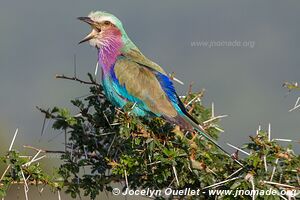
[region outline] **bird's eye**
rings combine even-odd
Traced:
[[[104,21],[105,26],[106,25],[110,25],[110,21]]]

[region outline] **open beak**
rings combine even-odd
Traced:
[[[84,42],[86,42],[92,39],[96,36],[97,32],[94,27],[96,27],[96,24],[91,18],[87,17],[78,17],[78,19],[88,24],[92,27],[92,29],[91,33],[89,33],[86,37],[82,39],[79,43],[80,44]]]

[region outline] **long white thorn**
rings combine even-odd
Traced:
[[[26,185],[24,183],[24,187],[25,199],[28,200],[28,190],[26,189]]]
[[[28,166],[33,162],[34,162],[36,158],[42,151],[43,150],[39,150],[31,160],[23,165],[24,166]]]
[[[188,103],[184,106],[187,107],[197,99],[198,97],[197,96],[195,97],[188,102]]]
[[[250,181],[250,182],[252,186],[252,200],[255,200],[255,188],[254,179],[253,177]]]
[[[98,61],[96,64],[94,75],[95,74],[96,77],[98,71],[99,65]]]
[[[262,181],[265,183],[270,185],[274,185],[284,187],[297,189],[297,187],[286,184],[279,183],[270,181]]]
[[[9,164],[2,175],[0,179],[0,183],[9,169],[11,165]]]
[[[268,171],[266,157],[266,155],[264,155],[263,158],[265,171],[266,173]]]
[[[40,160],[46,157],[46,155],[44,155],[36,159],[32,160],[30,164],[32,164],[32,163]]]
[[[57,190],[58,194],[58,200],[61,200],[61,197],[60,192],[61,191]]]
[[[215,115],[214,110],[214,102],[213,101],[211,107],[212,105],[211,111],[211,115],[213,119]]]
[[[241,176],[237,176],[239,177],[236,177],[222,181],[208,186],[203,188],[202,189],[202,190],[210,188],[219,186],[231,181],[241,178]]]
[[[225,179],[227,179],[231,178],[233,176],[243,169],[245,168],[242,167],[240,168],[234,172]]]
[[[280,196],[282,199],[286,200],[290,200],[292,199],[288,199],[283,196],[279,193],[277,193],[279,197]]]
[[[300,104],[298,104],[300,100],[300,97],[298,97],[296,102],[293,108],[288,111],[291,112],[294,110],[295,110],[300,107]]]
[[[172,166],[175,177],[177,185],[178,186],[179,186],[179,182],[176,169],[174,165]]]
[[[277,141],[290,142],[294,142],[294,140],[288,139],[278,138],[274,138],[274,139],[271,140],[274,141],[272,140]]]
[[[233,148],[249,156],[251,154],[247,152],[229,143],[226,144]]]
[[[271,124],[269,122],[268,127],[268,141],[271,141]]]
[[[221,115],[219,116],[213,117],[210,119],[203,122],[204,124],[209,122],[214,121],[214,120],[224,118],[229,116],[227,115]]]
[[[15,132],[11,143],[9,149],[9,151],[11,151],[15,140],[18,133],[18,127]]]
[[[127,172],[128,171],[124,170],[125,179],[126,187],[129,188],[128,183]]]
[[[25,176],[23,171],[21,167],[21,174],[24,181],[24,188],[26,194],[29,190],[29,189]]]
[[[294,106],[295,108],[298,104],[300,99],[300,97],[298,97],[296,102]]]
[[[289,112],[293,112],[291,111],[295,110],[300,107],[300,104],[295,107],[289,110]]]
[[[211,126],[213,127],[217,130],[222,133],[226,132],[225,131],[217,126]]]
[[[256,135],[258,135],[258,134],[261,130],[261,125],[259,125],[257,130],[256,131]]]
[[[161,161],[157,161],[155,162],[153,162],[146,165],[149,166],[161,163]]]
[[[184,82],[183,82],[175,77],[174,75],[170,74],[169,73],[169,78],[170,76],[172,81],[173,80],[177,82],[182,85],[184,85]]]
[[[279,159],[278,158],[275,160],[275,164],[276,164],[273,168],[272,173],[270,179],[270,181],[272,181],[276,170],[276,167],[278,163]]]

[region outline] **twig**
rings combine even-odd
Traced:
[[[66,151],[54,150],[45,150],[34,147],[27,145],[22,146],[25,148],[31,149],[36,151],[40,151],[44,153],[55,153],[64,154],[65,152]]]
[[[71,80],[79,82],[83,84],[93,85],[100,86],[100,84],[99,84],[94,81],[90,82],[91,81],[85,81],[80,79],[76,77],[69,77],[62,74],[63,75],[56,74],[55,78],[60,79],[64,79]]]
[[[12,140],[9,148],[9,151],[11,151],[15,140],[18,133],[18,127],[15,132]]]
[[[43,136],[44,132],[47,127],[49,122],[46,124],[47,120],[47,114],[45,114],[45,116],[43,120],[42,128],[41,132],[41,136]],[[49,110],[48,109],[48,111],[49,111]]]
[[[111,129],[112,127],[112,126],[110,122],[109,121],[109,120],[106,115],[105,112],[102,112],[107,122]]]

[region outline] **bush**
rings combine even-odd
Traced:
[[[74,198],[81,193],[94,199],[103,191],[112,192],[117,183],[121,183],[123,192],[127,188],[135,190],[147,189],[163,191],[171,187],[174,194],[169,195],[159,194],[155,199],[214,199],[218,197],[224,199],[252,199],[251,190],[257,190],[261,191],[273,190],[279,193],[275,195],[263,195],[262,193],[254,195],[256,199],[279,199],[287,196],[282,192],[299,189],[300,157],[294,154],[291,146],[285,147],[279,145],[276,140],[269,139],[268,132],[261,130],[250,137],[250,142],[243,145],[240,150],[247,156],[241,156],[238,151],[232,155],[243,163],[243,167],[237,164],[215,146],[196,133],[190,133],[170,124],[159,118],[139,118],[130,113],[135,105],[129,104],[122,110],[114,107],[106,100],[101,86],[89,75],[90,81],[83,81],[76,78],[71,78],[64,76],[56,76],[60,78],[75,80],[90,86],[90,95],[82,100],[78,99],[70,101],[78,111],[74,116],[68,109],[56,107],[48,110],[39,108],[41,112],[45,113],[46,118],[54,120],[53,129],[65,131],[67,138],[66,151],[62,153],[61,159],[63,163],[59,168],[56,178],[51,178],[42,171],[37,164],[31,165],[23,165],[31,161],[20,157],[17,151],[9,151],[6,156],[2,157],[2,162],[10,166],[12,170],[7,172],[1,180],[0,196],[4,196],[10,184],[17,182],[30,175],[30,182],[40,183],[49,185],[55,190],[63,189]],[[216,140],[221,130],[218,124],[218,118],[212,118],[211,109],[203,106],[201,100],[204,92],[192,93],[190,88],[188,94],[181,100],[187,105],[188,111],[200,122],[208,121],[203,124],[205,129]],[[194,195],[179,195],[175,191],[181,190],[187,192],[186,188],[199,192]],[[219,189],[214,191],[232,190],[231,194],[213,193],[212,189]],[[249,192],[243,194],[241,190]]]

